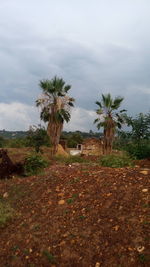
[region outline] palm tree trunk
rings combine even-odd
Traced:
[[[106,128],[105,126],[104,129],[104,144],[103,153],[107,155],[112,153],[112,146],[114,138],[115,128],[113,120],[110,118],[107,122]]]
[[[49,121],[47,129],[47,133],[50,138],[51,144],[52,142],[52,147],[51,154],[52,156],[56,154],[58,149],[58,146],[60,139],[61,132],[63,127],[63,123],[58,123]]]

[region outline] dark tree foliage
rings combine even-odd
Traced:
[[[146,114],[140,113],[134,118],[130,117],[126,117],[126,120],[128,124],[131,128],[130,132],[119,131],[118,133],[118,137],[115,143],[115,148],[122,150],[122,149],[125,150],[134,157],[138,159],[149,158],[150,158],[150,113]]]

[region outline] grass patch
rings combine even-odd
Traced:
[[[10,204],[0,201],[0,227],[2,227],[6,226],[7,223],[13,218],[14,214],[14,210],[10,205]]]
[[[71,156],[67,158],[66,158],[62,156],[55,156],[54,159],[59,162],[67,164],[78,163],[82,163],[87,164],[91,163],[91,161],[80,156]]]
[[[104,155],[106,156],[102,156],[99,162],[101,166],[108,167],[116,168],[129,167],[133,167],[134,165],[133,161],[129,156],[125,155],[120,156],[116,155]]]

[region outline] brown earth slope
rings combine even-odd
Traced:
[[[60,165],[56,164],[46,169],[45,174],[26,178],[15,178],[11,180],[0,180],[0,197],[1,201],[10,203],[16,213],[13,219],[4,228],[0,228],[0,266],[23,266],[34,267],[47,266],[74,267],[79,266],[87,267],[91,266],[114,267],[150,266],[150,201],[149,189],[150,174],[149,170],[141,171],[141,167],[116,169],[100,167],[93,164],[88,165],[74,164],[72,166]]]

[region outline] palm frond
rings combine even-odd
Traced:
[[[94,124],[98,122],[99,122],[100,119],[98,118],[94,120]]]
[[[112,107],[113,110],[118,109],[120,107],[121,103],[122,102],[124,98],[122,97],[116,97],[113,102]]]
[[[101,102],[97,101],[95,102],[101,109],[102,107],[102,106]]]

